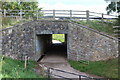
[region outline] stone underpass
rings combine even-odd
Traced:
[[[63,20],[34,20],[36,21],[31,21],[20,24],[18,24],[12,27],[1,30],[0,31],[1,35],[2,33],[2,41],[0,40],[1,45],[2,49],[2,54],[8,56],[9,56],[15,59],[19,59],[23,60],[25,56],[27,56],[31,59],[37,61],[42,55],[46,55],[46,52],[49,50],[52,43],[52,34],[64,34],[65,36],[65,43],[64,43],[67,49],[66,54],[67,55],[66,58],[70,60],[75,60],[77,61],[82,60],[95,61],[104,60],[112,58],[118,57],[118,39],[116,38],[100,32],[86,26],[81,25],[74,22]]]

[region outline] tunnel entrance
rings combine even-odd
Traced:
[[[36,41],[36,54],[39,54],[40,59],[39,57],[38,61],[40,61],[44,56],[49,55],[58,55],[66,58],[67,56],[67,34],[37,34]]]

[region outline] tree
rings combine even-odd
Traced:
[[[111,0],[111,1],[111,2],[107,7],[106,9],[108,14],[115,12],[117,12],[119,14],[118,17],[118,23],[120,26],[120,13],[119,15],[120,11],[120,0]],[[106,1],[110,1],[110,0],[105,0]],[[116,1],[116,2],[115,3],[115,1]]]
[[[108,14],[115,12],[119,13],[120,11],[120,2],[117,2],[117,5],[116,2],[111,2],[107,7],[106,9]]]
[[[9,15],[12,13],[19,13],[17,14],[11,14],[14,15],[19,15],[20,14],[20,9],[21,11],[22,9],[23,16],[27,17],[30,16],[28,17],[32,17],[36,16],[36,11],[34,10],[39,10],[39,11],[43,8],[38,8],[38,2],[25,2],[21,1],[18,1],[14,2],[3,2],[2,5],[2,10],[6,9],[8,11],[6,12],[8,16]],[[13,11],[15,10],[19,10],[19,11]],[[27,10],[28,10],[28,11],[27,12]],[[30,12],[30,10],[31,10],[31,11]],[[40,15],[40,14],[39,13],[39,15]]]

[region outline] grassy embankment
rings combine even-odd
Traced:
[[[80,70],[78,71],[85,72],[91,74],[97,75],[102,77],[113,78],[118,78],[118,58],[115,58],[117,59],[113,59],[104,61],[90,61],[89,64],[85,64],[88,62],[84,61],[75,61],[69,60],[70,65],[75,69]]]
[[[18,19],[7,17],[3,17],[2,20],[2,27],[0,27],[0,29],[3,29],[8,28],[17,24],[26,22],[27,21],[31,21],[33,19]]]
[[[76,23],[89,27],[94,29],[100,32],[101,32],[105,33],[109,35],[113,35],[113,28],[112,27],[116,25],[116,22],[115,21],[110,23],[104,22],[93,20],[88,22],[84,21],[75,21]]]
[[[39,75],[35,72],[34,71],[34,67],[36,66],[37,62],[29,60],[27,66],[26,70],[24,67],[24,61],[11,59],[12,58],[0,56],[1,61],[0,62],[0,77],[3,78],[43,78],[43,77]]]

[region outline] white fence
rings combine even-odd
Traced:
[[[37,10],[0,10],[0,13],[1,17],[15,17],[26,18],[26,14],[27,15],[29,15],[27,17],[30,17],[38,19],[45,18],[50,18],[57,19],[55,18],[62,19],[86,19],[87,21],[91,19],[102,19],[100,20],[109,19],[115,19],[118,17],[114,15],[109,15],[101,13],[91,12],[87,10],[88,11],[73,10],[39,10],[41,11]]]

